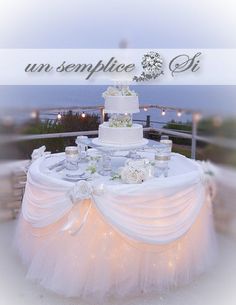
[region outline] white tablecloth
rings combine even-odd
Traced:
[[[206,188],[204,172],[199,164],[180,155],[173,154],[170,164],[169,176],[165,178],[153,178],[141,184],[127,185],[98,175],[91,181],[74,183],[63,180],[63,174],[56,174],[47,167],[64,157],[61,153],[48,158],[42,157],[35,161],[29,169],[25,194],[22,207],[22,212],[17,230],[16,243],[21,256],[28,267],[27,277],[39,280],[43,286],[66,296],[80,296],[86,298],[103,299],[111,295],[120,296],[137,294],[141,292],[157,291],[161,292],[170,287],[187,283],[196,275],[204,271],[213,261],[215,254],[215,238],[211,214],[211,200]],[[118,164],[121,160],[117,158],[112,161]]]

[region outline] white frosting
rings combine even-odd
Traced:
[[[107,96],[105,99],[105,107],[104,111],[107,113],[120,113],[122,114],[127,113],[131,114],[133,113],[137,113],[141,110],[139,110],[139,105],[138,96]]]
[[[109,123],[105,122],[99,126],[99,141],[105,144],[123,145],[136,144],[141,144],[143,140],[143,129],[142,125],[137,124],[133,124],[133,126],[131,127],[109,127]]]

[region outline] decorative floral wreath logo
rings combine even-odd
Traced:
[[[143,55],[141,65],[142,63],[143,72],[139,75],[141,76],[134,76],[133,79],[134,81],[138,82],[152,80],[150,79],[155,79],[164,73],[162,70],[163,61],[162,60],[160,54],[156,52],[151,51]]]

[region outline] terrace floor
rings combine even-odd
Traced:
[[[164,295],[155,295],[110,302],[111,305],[171,305],[236,305],[236,265],[235,261],[236,251],[236,241],[222,235],[218,235],[220,254],[219,260],[216,266],[206,274],[202,276],[186,287],[179,288]],[[14,233],[15,221],[10,221],[5,223],[0,224],[0,239],[1,243],[0,256],[0,305],[78,305],[87,304],[78,299],[66,298],[56,295],[33,283],[25,279],[25,269],[11,245]]]

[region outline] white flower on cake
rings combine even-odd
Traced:
[[[129,184],[136,184],[144,182],[147,178],[147,172],[145,168],[129,166],[126,166],[121,169],[121,171],[120,176],[122,181]]]
[[[111,118],[109,120],[109,127],[132,127],[132,119],[131,115],[127,114],[128,115],[117,114],[113,114]]]
[[[130,90],[128,86],[113,87],[111,86],[109,87],[108,87],[106,91],[102,94],[103,98],[105,98],[109,96],[137,96],[136,92],[132,90]]]

